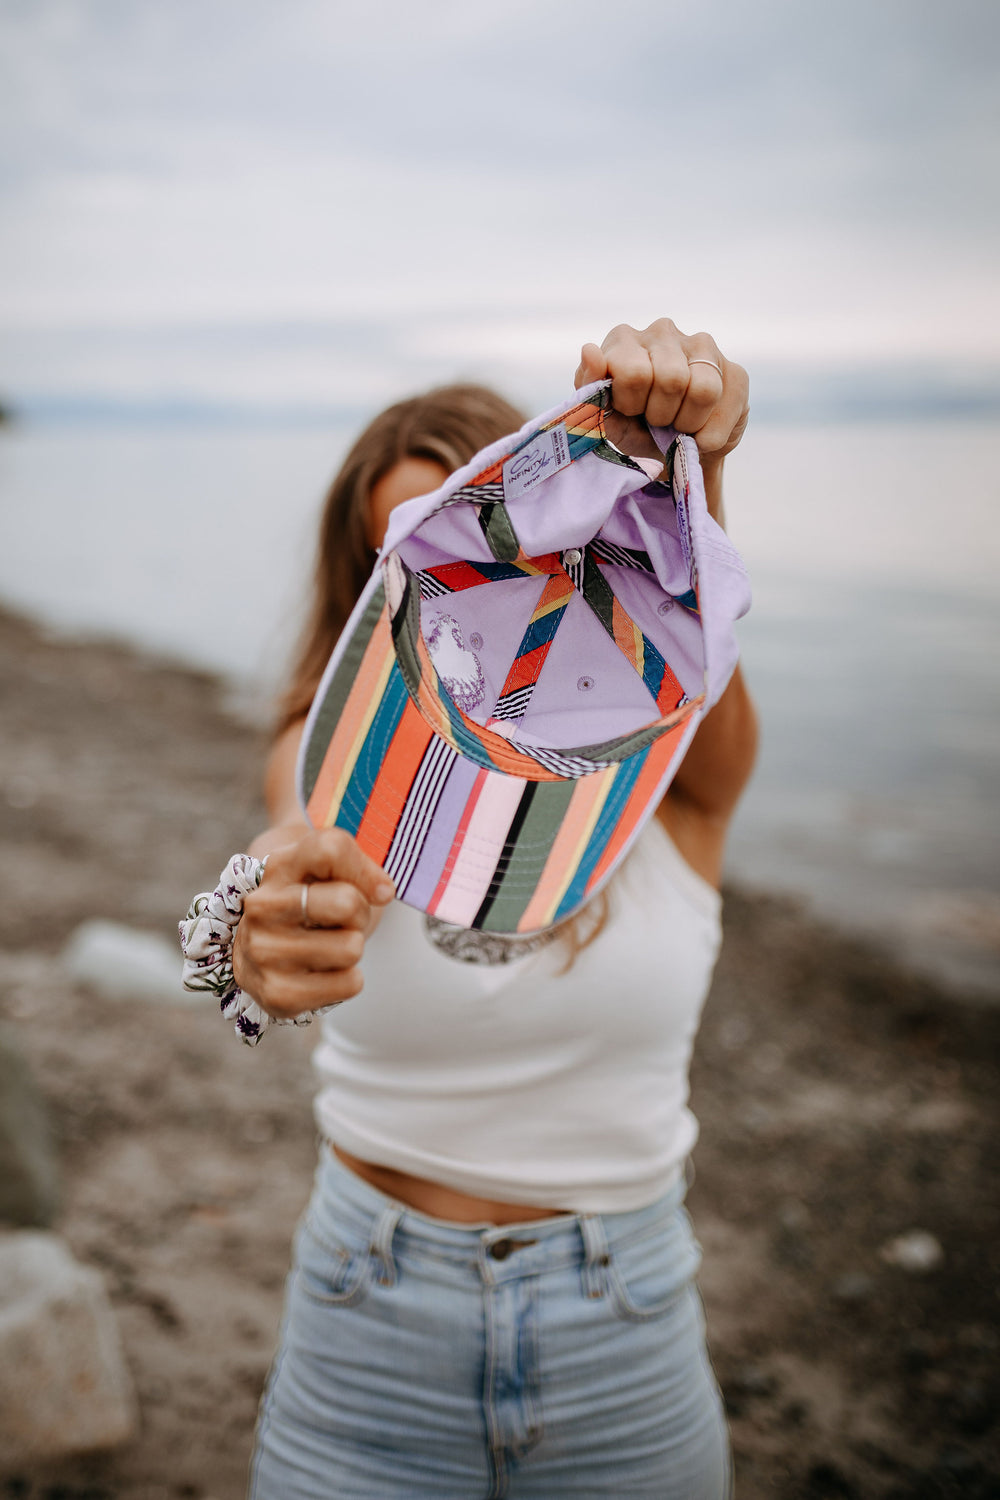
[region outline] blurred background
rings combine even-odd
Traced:
[[[735,834],[731,869],[744,881],[801,892],[823,912],[880,933],[911,958],[956,982],[995,992],[1000,978],[1000,898],[997,894],[1000,562],[1000,348],[997,9],[987,0],[849,0],[834,10],[777,0],[757,4],[508,0],[504,7],[434,0],[428,5],[192,0],[161,7],[104,0],[0,4],[3,116],[0,247],[0,398],[10,418],[0,436],[0,599],[60,630],[111,633],[224,672],[262,701],[278,680],[297,624],[320,497],[351,432],[390,398],[451,378],[482,378],[532,410],[568,393],[582,341],[668,313],[686,331],[704,327],[753,374],[753,424],[729,476],[729,523],[757,585],[743,644],[766,724],[762,764]]]
[[[762,756],[732,838],[724,952],[695,1057],[694,1104],[702,1126],[693,1199],[714,1357],[733,1429],[741,1500],[995,1500],[1000,1472],[996,1060],[1000,1046],[1000,538],[1000,9],[990,0],[802,0],[424,1],[0,0],[0,1217],[0,1338],[0,1484],[17,1500],[237,1500],[276,1327],[289,1242],[314,1163],[308,1035],[284,1030],[247,1054],[209,1008],[180,997],[172,929],[186,902],[259,827],[265,726],[305,604],[324,489],[354,431],[388,401],[439,381],[483,379],[531,412],[569,395],[581,343],[668,314],[688,333],[704,328],[752,373],[752,426],[727,468],[727,518],[755,586],[741,641],[763,722]],[[71,1282],[90,1343],[46,1334]],[[29,1305],[16,1361],[4,1340]]]

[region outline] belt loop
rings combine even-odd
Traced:
[[[578,1220],[584,1248],[584,1263],[582,1269],[583,1291],[588,1298],[597,1299],[603,1296],[607,1289],[610,1258],[603,1222],[599,1215],[580,1215]]]
[[[392,1203],[383,1210],[375,1224],[371,1238],[370,1251],[372,1258],[380,1264],[377,1276],[380,1284],[390,1288],[396,1286],[397,1276],[392,1247],[395,1232],[403,1213],[402,1206]]]

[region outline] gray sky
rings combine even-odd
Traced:
[[[767,361],[970,369],[1000,365],[1000,296],[997,285],[1000,160],[1000,8],[991,0],[756,0],[680,4],[673,0],[508,0],[502,7],[468,0],[368,0],[363,6],[331,0],[0,0],[0,391],[170,394],[268,401],[367,401],[443,374],[481,374],[562,394],[582,339],[668,312],[685,328],[708,327],[732,356]]]

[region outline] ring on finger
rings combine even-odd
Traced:
[[[300,925],[305,928],[310,929],[316,925],[311,920],[309,914],[309,901],[310,883],[303,883],[300,888]]]
[[[689,367],[696,364],[704,364],[709,365],[716,370],[720,377],[724,379],[723,372],[719,364],[711,360],[703,358],[695,358],[687,361]]]

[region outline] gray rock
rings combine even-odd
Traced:
[[[0,1472],[28,1462],[119,1445],[130,1437],[136,1425],[136,1402],[122,1352],[116,1321],[98,1273],[76,1263],[64,1242],[53,1234],[23,1230],[0,1234]]]
[[[74,981],[86,984],[102,995],[114,999],[137,999],[179,1005],[205,1005],[205,996],[192,994],[183,988],[181,976],[182,960],[179,943],[171,943],[158,934],[139,930],[120,923],[92,918],[80,924],[71,935],[62,956],[65,969]]]
[[[8,1027],[0,1029],[0,1222],[21,1227],[45,1227],[52,1223],[58,1204],[58,1177],[55,1151],[45,1103],[35,1083],[26,1059],[21,1053]]]
[[[934,1235],[925,1230],[913,1229],[887,1242],[880,1248],[879,1255],[884,1262],[911,1274],[924,1274],[940,1267],[944,1259],[944,1252],[940,1243]]]

